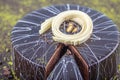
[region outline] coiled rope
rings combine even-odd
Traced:
[[[70,11],[66,11],[62,12],[55,16],[44,21],[41,25],[41,29],[39,31],[40,35],[41,34],[45,33],[48,29],[52,28],[53,40],[61,43],[73,45],[78,45],[82,43],[83,43],[89,39],[92,33],[93,29],[93,24],[91,19],[86,13],[76,10],[68,10]],[[71,20],[79,24],[80,26],[81,24],[81,29],[82,27],[81,31],[75,34],[66,34],[60,31],[60,27],[63,22],[68,20]]]

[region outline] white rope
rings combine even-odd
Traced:
[[[76,10],[68,10],[70,11],[66,11],[62,12],[54,17],[48,19],[44,22],[41,24],[41,28],[39,32],[41,34],[42,34],[48,30],[48,29],[52,28],[53,38],[53,40],[59,42],[67,44],[76,45],[80,44],[88,40],[90,37],[92,33],[93,29],[93,24],[91,19],[86,13]],[[72,20],[79,24],[79,26],[80,24],[82,28],[81,31],[75,34],[66,34],[60,31],[60,27],[63,22],[68,20]]]

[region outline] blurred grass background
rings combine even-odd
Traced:
[[[115,25],[116,23],[120,31],[120,0],[0,0],[0,53],[2,53],[9,50],[11,48],[10,39],[10,33],[15,24],[16,24],[17,20],[18,20],[24,16],[26,14],[32,11],[33,10],[35,10],[45,6],[48,6],[54,4],[67,4],[65,3],[77,4],[85,6],[90,7],[101,12],[105,14],[114,21]]]
[[[12,49],[11,50],[11,45],[10,36],[12,28],[13,28],[17,21],[18,20],[24,16],[26,14],[32,11],[40,8],[43,7],[55,4],[64,4],[68,3],[73,4],[78,4],[82,6],[86,6],[92,8],[105,14],[110,18],[111,18],[116,25],[117,25],[119,30],[120,30],[120,0],[0,0],[0,55],[3,54],[5,54],[5,56],[7,55],[5,53],[10,53]],[[9,54],[8,54],[9,56],[6,57],[9,57],[11,55]],[[10,59],[11,61],[10,57],[8,60]]]

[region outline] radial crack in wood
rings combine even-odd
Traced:
[[[60,58],[66,53],[67,49],[67,47],[63,44],[59,44],[57,48],[48,62],[45,68],[46,69],[45,74],[45,80],[47,78],[54,68],[57,62],[59,62]]]
[[[73,46],[68,46],[68,47],[72,53],[73,54],[74,54],[76,61],[81,72],[84,79],[85,80],[89,80],[89,72],[88,65],[84,59],[80,54],[78,50]]]

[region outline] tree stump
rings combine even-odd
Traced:
[[[22,19],[18,21],[14,28],[13,27],[11,38],[13,49],[14,58],[15,64],[15,70],[17,77],[18,77],[22,80],[41,80],[45,79],[50,80],[105,80],[103,79],[110,80],[116,73],[117,68],[116,65],[116,58],[117,50],[119,43],[119,32],[116,27],[116,26],[112,21],[112,20],[107,17],[103,14],[97,11],[90,8],[85,7],[77,5],[66,4],[64,5],[54,5],[37,10],[34,11],[25,15]],[[39,30],[41,26],[41,23],[45,21],[45,20],[58,14],[62,12],[67,10],[79,10],[84,12],[88,14],[91,18],[92,19],[94,28],[93,33],[88,41],[80,45],[74,46],[68,46],[64,45],[59,48],[60,43],[53,41],[52,37],[52,33],[51,30],[47,31],[45,34],[41,35],[39,34]],[[49,63],[51,58],[52,61],[50,65],[50,62],[48,65],[48,61]],[[54,52],[56,54],[53,56]],[[83,64],[88,64],[86,65]]]

